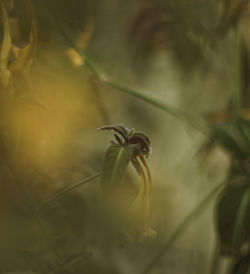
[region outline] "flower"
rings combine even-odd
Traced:
[[[137,194],[134,200],[128,209],[130,221],[130,227],[132,227],[132,234],[137,234],[139,243],[143,237],[155,236],[156,232],[150,227],[148,219],[150,208],[151,174],[145,159],[150,155],[151,149],[151,143],[149,138],[144,133],[136,132],[121,125],[111,125],[109,126],[104,126],[98,129],[105,130],[110,130],[114,132],[115,140],[111,140],[111,144],[106,153],[103,168],[103,173],[101,182],[103,187],[106,191],[117,189],[121,184],[122,176],[130,162],[132,163],[141,179],[141,183]]]

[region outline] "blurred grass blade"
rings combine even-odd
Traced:
[[[222,14],[221,21],[219,25],[219,32],[223,34],[227,32],[230,28],[234,26],[241,20],[244,15],[244,13],[247,9],[248,1],[244,0],[223,0],[225,1],[220,1],[220,3],[222,10]]]
[[[246,242],[250,235],[250,225],[249,221],[250,213],[250,192],[249,181],[247,180],[244,185],[236,185],[228,187],[225,190],[219,197],[216,209],[216,228],[219,240],[220,246],[220,254],[228,256],[233,256],[239,254],[242,247]]]
[[[218,124],[211,126],[211,135],[217,143],[221,144],[226,150],[232,154],[235,158],[242,159],[246,158],[250,156],[250,121],[242,119],[238,119],[237,121]]]
[[[202,121],[190,113],[186,112],[175,107],[173,107],[160,100],[147,95],[148,92],[138,89],[140,88],[133,87],[129,85],[124,84],[110,78],[104,78],[104,81],[108,84],[122,91],[146,102],[166,112],[176,118],[184,121],[191,126],[196,129],[200,131],[206,135],[208,135],[208,129]]]
[[[97,66],[92,62],[88,56],[84,55],[86,63],[92,71],[96,74],[99,79],[109,85],[114,87],[127,94],[131,95],[148,103],[160,109],[178,119],[184,121],[191,126],[196,129],[202,132],[203,134],[208,135],[208,129],[205,125],[204,122],[199,119],[190,113],[186,112],[175,107],[173,107],[158,99],[154,98],[146,94],[150,92],[148,92],[133,86],[119,82],[107,76],[97,68]]]
[[[95,175],[88,177],[82,181],[59,191],[57,192],[53,195],[46,201],[37,209],[37,213],[38,213],[45,208],[51,203],[53,202],[63,195],[85,184],[101,176],[102,173],[100,172]]]
[[[191,212],[184,220],[175,231],[169,239],[167,243],[162,247],[146,268],[142,273],[147,274],[155,267],[157,263],[168,250],[176,241],[186,230],[193,222],[203,211],[209,204],[217,193],[222,190],[223,186],[224,188],[224,183],[219,185],[218,185],[213,189],[207,195]]]
[[[209,131],[207,127],[204,122],[192,114],[171,106],[163,102],[159,99],[152,98],[151,96],[147,95],[148,92],[127,84],[122,83],[109,77],[91,60],[89,56],[78,47],[76,43],[74,43],[62,29],[58,25],[58,29],[62,35],[68,42],[84,59],[86,64],[89,68],[96,76],[99,80],[109,85],[114,87],[127,94],[131,95],[148,103],[166,112],[176,118],[184,121],[190,125],[204,134],[209,136]]]

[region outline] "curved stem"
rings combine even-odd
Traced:
[[[53,202],[63,195],[85,184],[101,176],[102,173],[100,172],[95,175],[89,177],[80,182],[68,187],[64,189],[60,190],[50,197],[35,211],[38,213],[45,208],[51,203]]]

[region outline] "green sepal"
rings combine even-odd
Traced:
[[[103,166],[103,170],[101,180],[101,186],[105,189],[114,188],[119,187],[119,186],[122,182],[122,178],[125,172],[126,168],[129,163],[131,159],[132,153],[132,151],[125,147],[118,144],[111,144],[109,148],[107,149],[104,160]]]

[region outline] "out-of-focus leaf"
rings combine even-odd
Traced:
[[[232,269],[232,270],[231,274],[249,274],[250,272],[250,254],[247,254],[249,255],[242,257],[244,258],[240,258],[235,264]]]
[[[92,36],[94,28],[93,21],[92,17],[89,17],[89,19],[84,29],[78,37],[76,43],[77,47],[82,50],[86,50],[87,47]],[[67,50],[67,54],[69,58],[74,66],[79,67],[83,65],[85,60],[84,59],[77,51],[77,50],[73,48],[70,48]]]
[[[103,167],[103,171],[101,179],[101,184],[104,189],[115,187],[119,185],[121,183],[124,172],[129,162],[131,157],[132,151],[131,151],[125,147],[117,144],[112,144],[108,149],[105,155]]]
[[[245,0],[229,0],[231,1],[225,0],[221,0],[223,1],[220,1],[222,5],[221,4],[222,10],[222,17],[220,25],[220,30],[225,31],[227,30],[237,22],[246,10],[249,1]]]
[[[239,128],[242,132],[242,133],[244,136],[247,142],[250,143],[250,122],[249,120],[245,120],[241,119],[237,122]]]
[[[241,153],[239,146],[237,142],[238,139],[236,127],[235,127],[234,123],[224,123],[226,124],[221,124],[213,126],[212,131],[212,135],[216,141],[220,144],[227,150],[236,156],[242,156]]]
[[[250,185],[245,185],[243,186],[231,187],[223,192],[223,193],[219,199],[216,212],[216,221],[217,229],[221,247],[222,254],[235,254],[239,252],[242,246],[247,240],[250,235],[250,221],[249,223],[250,215]]]
[[[11,41],[9,23],[8,15],[3,1],[1,1],[0,4],[0,11],[1,19],[3,27],[3,36],[0,53],[0,79],[1,85],[5,86],[3,87],[8,87],[10,78],[10,72],[8,69],[8,64],[11,46]]]
[[[32,63],[38,35],[37,34],[37,25],[36,20],[34,14],[34,10],[30,1],[31,0],[26,0],[26,5],[28,10],[31,15],[31,27],[28,45],[17,52],[16,60],[15,60],[10,64],[9,68],[11,72],[15,72],[19,71],[23,72],[29,69]]]
[[[212,127],[211,132],[214,139],[219,143],[234,156],[240,158],[245,158],[249,156],[250,156],[250,121],[241,119],[236,122],[227,122],[229,123],[218,124]]]
[[[195,67],[202,64],[207,61],[204,48],[208,46],[207,42],[214,30],[218,19],[217,11],[213,2],[215,1],[195,0],[184,1],[180,0],[171,1],[157,0],[153,1],[147,0],[143,0],[141,6],[132,22],[129,33],[129,48],[131,49],[133,61],[142,70],[150,59],[158,51],[162,51],[171,52],[181,69],[184,69],[185,73],[189,73]]]

